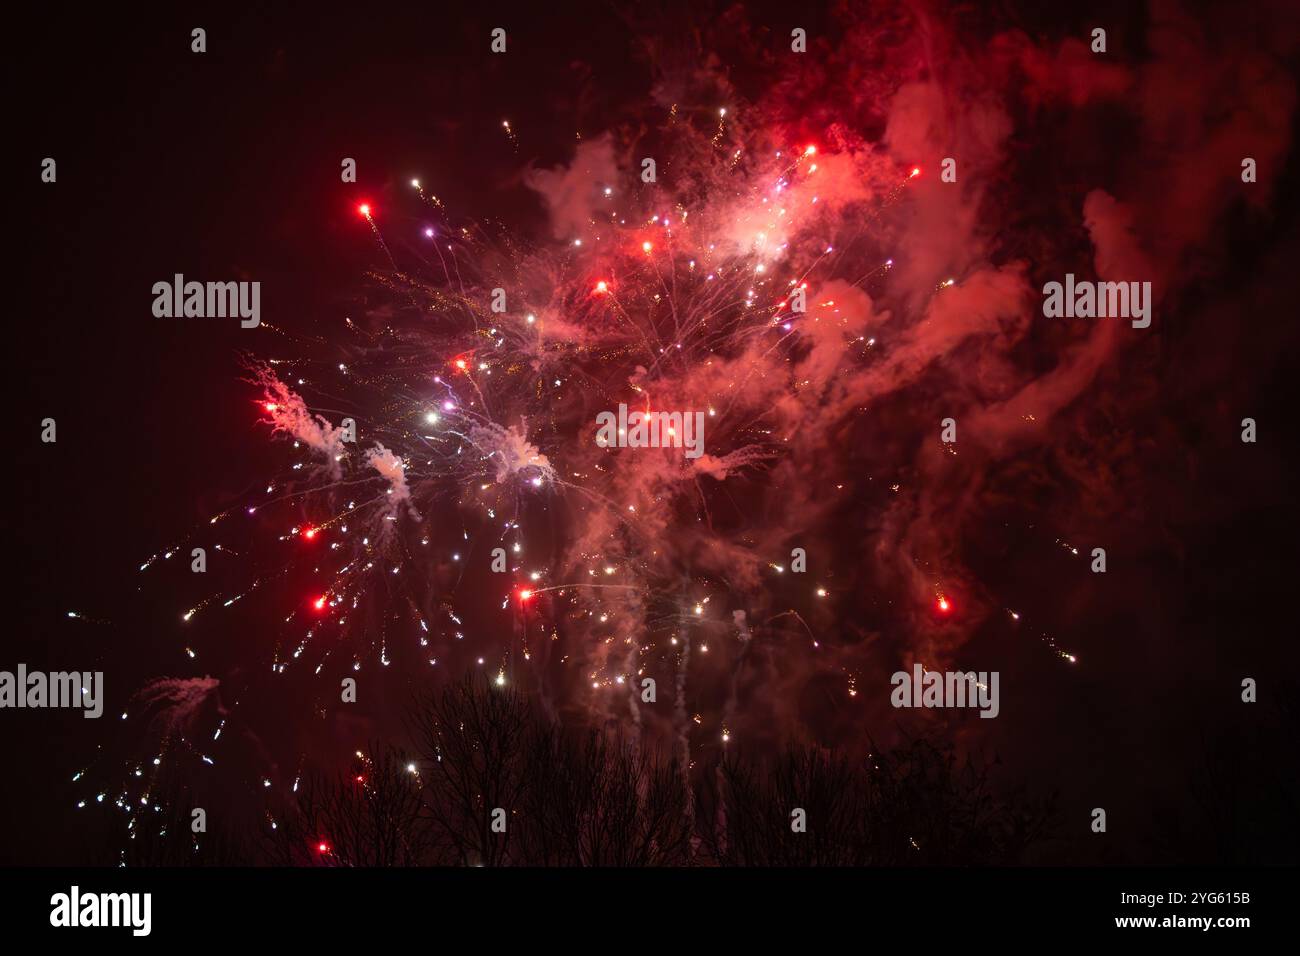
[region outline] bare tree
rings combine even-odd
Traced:
[[[422,754],[425,810],[441,843],[458,863],[474,865],[678,865],[686,863],[692,837],[687,794],[672,763],[621,738],[593,730],[571,734],[536,710],[521,693],[469,679],[418,701],[411,720]]]
[[[1044,833],[1050,814],[1046,805],[1024,802],[1017,793],[1002,799],[989,788],[989,767],[970,758],[959,764],[951,749],[938,747],[924,740],[914,740],[893,751],[873,755],[859,765],[814,748],[794,749],[767,765],[734,754],[705,770],[700,791],[700,839],[710,861],[725,866],[808,866],[941,864],[954,865],[1012,863]]]
[[[317,774],[307,776],[280,819],[276,820],[270,847],[273,858],[283,865],[393,867],[424,865],[433,862],[434,843],[423,815],[418,770],[404,752],[385,746],[372,746],[369,753],[361,756],[353,772],[332,777]]]
[[[687,794],[674,764],[657,752],[647,751],[617,735],[613,737],[595,730],[571,736],[554,727],[544,727],[536,734],[527,754],[528,780],[520,829],[523,855],[532,865],[644,866],[681,865],[688,861],[692,835]]]
[[[190,867],[251,865],[255,859],[255,848],[243,837],[245,820],[232,824],[226,808],[203,811],[201,818],[195,816],[197,805],[210,802],[197,797],[186,783],[174,777],[165,777],[157,784],[147,800],[126,810],[116,803],[100,809],[111,816],[107,819],[108,839],[104,861],[107,865],[145,867]],[[198,819],[202,820],[202,832],[194,831]]]
[[[450,848],[456,861],[465,865],[502,865],[510,862],[514,829],[511,818],[520,808],[525,787],[525,760],[535,719],[523,695],[509,688],[492,688],[483,680],[471,676],[419,701],[411,714],[411,723],[425,768],[422,772],[425,813],[442,845]]]

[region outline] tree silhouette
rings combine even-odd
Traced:
[[[374,743],[345,773],[310,773],[266,815],[265,839],[258,848],[235,841],[223,830],[194,836],[189,829],[191,800],[182,791],[130,817],[138,821],[125,833],[126,814],[115,817],[118,864],[157,865],[268,863],[274,865],[346,867],[475,866],[863,866],[1013,864],[1045,833],[1049,807],[1014,794],[998,795],[989,784],[989,766],[922,739],[862,759],[802,746],[765,760],[736,750],[685,775],[671,755],[615,731],[564,728],[520,692],[471,677],[415,699],[408,720],[416,757],[388,743]]]
[[[528,779],[521,822],[522,855],[531,865],[641,866],[682,865],[688,862],[692,837],[687,794],[671,761],[620,736],[612,736],[592,730],[582,734],[567,734],[557,727],[547,726],[537,731],[527,752]]]
[[[952,750],[917,738],[892,751],[857,762],[810,747],[793,749],[768,763],[733,754],[715,763],[703,774],[700,798],[700,840],[711,862],[726,866],[850,866],[1007,864],[1018,861],[1028,847],[1044,835],[1051,814],[1048,804],[1026,802],[1017,793],[1002,799],[989,788],[989,767],[970,758],[959,763]]]
[[[422,776],[425,816],[431,823],[441,846],[449,848],[456,861],[465,865],[500,865],[511,861],[512,815],[521,807],[526,779],[525,771],[531,737],[535,738],[536,718],[523,695],[511,689],[491,688],[471,677],[421,699],[412,712],[410,721],[425,768]],[[504,810],[504,831],[493,831],[495,812]]]
[[[306,777],[272,832],[270,854],[273,862],[283,865],[371,867],[396,867],[422,865],[435,862],[433,841],[422,812],[421,790],[413,764],[404,752],[382,745],[373,745],[368,753],[360,756],[354,772],[329,777],[318,773]]]

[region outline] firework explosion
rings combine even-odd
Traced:
[[[892,263],[877,234],[880,221],[898,209],[920,170],[874,163],[870,179],[852,155],[822,157],[814,143],[783,144],[728,119],[726,109],[692,116],[674,103],[662,115],[663,166],[690,172],[674,190],[619,170],[609,137],[580,146],[571,169],[539,172],[533,182],[550,203],[590,206],[581,221],[557,214],[558,240],[525,249],[479,224],[456,222],[413,181],[411,202],[425,201],[427,247],[392,240],[371,202],[357,208],[394,268],[373,276],[389,300],[380,318],[348,323],[347,360],[278,357],[253,362],[250,375],[269,435],[292,441],[292,464],[254,503],[213,516],[212,523],[261,518],[314,569],[318,582],[287,615],[273,670],[309,666],[334,691],[330,657],[351,673],[378,666],[486,666],[498,682],[524,680],[554,703],[639,727],[644,677],[674,690],[663,728],[686,749],[693,729],[719,743],[734,734],[737,682],[750,641],[768,642],[781,654],[818,654],[823,642],[808,622],[834,587],[835,570],[816,549],[802,594],[780,594],[792,549],[820,539],[819,524],[835,520],[834,473],[818,473],[819,445],[851,426],[866,393],[846,386],[877,360],[871,290],[885,286]],[[597,436],[597,416],[622,404],[644,412],[668,408],[703,416],[702,453],[690,458],[679,447],[619,449]],[[495,586],[511,635],[468,637],[458,610],[459,592]],[[723,697],[686,704],[693,650],[719,659]],[[916,600],[931,606],[952,586],[916,570]],[[218,612],[246,593],[214,595],[182,616]],[[853,680],[853,662],[831,653],[824,664]],[[861,249],[855,257],[836,254],[833,240]],[[278,564],[253,582],[289,573]]]
[[[1148,68],[1089,61],[1079,39],[1041,46],[1015,31],[966,45],[933,24],[928,39],[948,58],[880,22],[861,22],[824,53],[827,69],[782,73],[748,99],[711,68],[685,69],[666,54],[651,96],[610,132],[578,135],[571,161],[523,177],[547,213],[547,234],[523,238],[462,208],[431,170],[350,205],[382,264],[366,277],[365,308],[309,337],[267,320],[246,362],[248,428],[280,448],[285,466],[257,491],[141,564],[144,579],[202,545],[231,561],[231,585],[177,610],[181,647],[201,673],[233,605],[255,602],[264,655],[216,678],[162,679],[143,690],[122,717],[147,716],[149,757],[131,757],[117,805],[136,814],[177,754],[212,763],[226,722],[250,693],[295,698],[312,721],[323,721],[347,677],[374,692],[473,671],[536,696],[548,714],[672,745],[680,772],[740,741],[839,740],[891,718],[881,687],[894,669],[962,667],[976,638],[1003,640],[1066,669],[1081,662],[983,561],[1015,534],[1086,565],[1088,549],[1070,534],[1082,512],[1116,515],[1119,474],[1090,475],[1080,441],[1123,442],[1080,401],[1111,365],[1125,367],[1135,337],[1116,321],[1045,327],[1037,314],[1044,263],[1068,262],[1105,280],[1154,276],[1157,308],[1177,301],[1185,281],[1178,264],[1213,244],[1212,226],[1232,200],[1211,188],[1148,192],[1139,165],[1168,147],[1172,126],[1136,106],[1135,166],[1035,220],[1033,195],[1015,198],[1010,185],[1061,152],[1069,132],[1053,131],[1060,109],[1119,109],[1132,89],[1164,86],[1200,56],[1220,75],[1235,75],[1234,51],[1162,49]],[[1261,164],[1284,152],[1287,108],[1255,101],[1218,127],[1176,129],[1188,154],[1230,153],[1222,127],[1256,133]],[[602,438],[599,419],[622,408],[704,422],[697,456],[671,430],[658,448]],[[265,766],[254,787],[295,789],[304,765],[318,760],[305,732]],[[1070,505],[1046,524],[1030,502],[1048,475]],[[1205,115],[1216,96],[1209,81],[1190,92],[1186,115]],[[519,150],[529,124],[503,119],[501,149]],[[1033,150],[1013,143],[1013,120],[1041,133]],[[858,84],[849,66],[870,49],[876,68]],[[958,182],[940,180],[940,161],[957,154]],[[1188,228],[1157,240],[1156,225],[1174,217]],[[961,424],[957,442],[940,439],[948,418]],[[1019,94],[999,95],[1012,76],[1024,81]]]

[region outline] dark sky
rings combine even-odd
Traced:
[[[11,553],[5,600],[9,620],[0,667],[108,669],[106,719],[87,722],[74,712],[0,712],[6,768],[0,860],[25,863],[81,861],[100,849],[75,824],[73,774],[113,732],[109,725],[138,686],[157,676],[188,673],[176,632],[177,595],[141,590],[137,564],[264,481],[283,461],[254,423],[240,350],[265,347],[230,321],[196,325],[152,318],[150,286],[173,275],[261,279],[263,314],[295,334],[327,336],[368,305],[364,274],[383,260],[354,209],[361,198],[393,210],[405,180],[437,170],[438,189],[475,218],[504,221],[523,238],[547,235],[544,209],[521,173],[569,161],[576,130],[591,135],[632,122],[652,83],[634,17],[602,4],[485,13],[478,7],[391,14],[357,7],[335,15],[304,7],[294,13],[20,16],[8,65],[15,102],[5,174],[14,188],[8,334],[14,440],[3,532]],[[1138,522],[1091,528],[1125,543],[1132,567],[1086,598],[1075,586],[1056,588],[1064,566],[1051,538],[1025,529],[1060,502],[1003,503],[963,555],[995,591],[1020,595],[1022,610],[1087,660],[1071,679],[989,632],[976,633],[1024,703],[980,744],[1004,756],[1012,776],[1044,792],[1062,790],[1070,859],[1148,859],[1165,823],[1197,816],[1196,791],[1209,774],[1242,783],[1247,807],[1262,768],[1295,758],[1294,725],[1243,716],[1234,691],[1242,675],[1258,678],[1271,708],[1295,678],[1296,419],[1293,402],[1297,167],[1288,155],[1267,218],[1227,217],[1220,266],[1187,283],[1185,318],[1147,362],[1106,378],[1107,414],[1126,407],[1150,427],[1135,445],[1111,445],[1106,421],[1090,423],[1104,451],[1078,450],[1078,468],[1133,485]],[[1139,820],[1113,851],[1076,846],[1089,808],[1104,803]],[[998,17],[1027,31],[1076,29],[1027,5],[999,6]],[[1262,424],[1256,462],[1242,465],[1236,422],[1249,413]],[[755,98],[769,81],[756,66],[738,63],[730,79]],[[486,34],[499,20],[511,30],[511,55],[487,57]],[[788,33],[785,11],[753,9],[751,21]],[[359,183],[339,183],[340,158],[357,159]],[[57,185],[38,182],[42,157],[58,159]],[[57,419],[58,444],[40,444],[38,422]],[[188,51],[193,26],[207,28],[207,54]],[[679,9],[665,8],[662,36],[689,20]],[[231,660],[252,649],[246,632],[231,635]],[[845,631],[871,629],[871,609],[861,607]],[[522,131],[517,151],[501,135],[505,117]],[[849,565],[862,536],[853,531],[839,543]],[[821,11],[801,20],[813,30],[836,19]],[[1111,21],[1141,28],[1114,5]]]
[[[263,308],[279,325],[306,334],[347,314],[364,270],[377,264],[377,252],[354,212],[360,197],[380,204],[409,176],[431,168],[463,207],[524,226],[541,221],[540,205],[519,184],[520,158],[504,148],[499,117],[543,117],[563,110],[569,128],[639,79],[626,69],[627,34],[611,10],[601,7],[584,14],[582,31],[557,27],[540,8],[511,14],[511,31],[532,41],[508,66],[484,58],[482,39],[493,26],[475,13],[261,12],[240,16],[158,13],[131,19],[89,14],[74,29],[52,17],[33,18],[23,25],[21,50],[9,66],[16,83],[30,87],[12,121],[22,144],[10,157],[12,181],[25,184],[47,154],[58,161],[58,184],[45,192],[21,187],[14,253],[17,298],[12,338],[19,420],[57,419],[59,442],[43,446],[24,428],[14,463],[14,506],[4,517],[16,557],[7,598],[13,614],[5,663],[65,660],[113,664],[107,713],[116,714],[143,681],[179,667],[171,599],[138,598],[136,567],[144,557],[189,531],[273,470],[272,447],[253,428],[239,355],[250,344],[237,325],[185,326],[152,320],[150,287],[174,274],[276,277],[263,283]],[[42,822],[6,831],[6,855],[32,863],[77,845],[61,825],[75,800],[67,783],[100,739],[79,715],[6,711],[2,735],[23,786],[6,789],[5,804]],[[561,127],[532,122],[529,159],[560,162],[570,142]],[[200,24],[208,30],[208,54],[191,54],[189,32]],[[358,184],[339,183],[341,158],[358,160]],[[64,616],[73,609],[113,626],[84,626]]]

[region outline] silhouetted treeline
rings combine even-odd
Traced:
[[[345,773],[307,775],[240,826],[225,812],[205,816],[203,830],[195,832],[194,805],[209,802],[166,777],[139,806],[103,805],[110,831],[102,850],[90,847],[90,857],[108,865],[451,866],[815,866],[992,865],[1074,859],[1080,846],[1063,839],[1048,802],[992,787],[988,765],[921,738],[855,758],[808,747],[760,756],[733,748],[724,758],[694,763],[684,771],[678,759],[615,733],[566,729],[548,719],[519,692],[470,679],[419,699],[410,712],[411,753],[381,741],[371,745]],[[1164,814],[1156,830],[1135,835],[1150,862],[1269,863],[1293,861],[1300,842],[1296,813],[1297,690],[1293,685],[1234,726],[1208,723],[1200,758],[1177,811]]]
[[[382,867],[427,866],[804,866],[1016,863],[1046,832],[1050,808],[1016,793],[999,795],[989,786],[988,767],[923,739],[854,759],[810,747],[759,757],[733,748],[725,757],[683,768],[677,758],[616,733],[567,729],[544,717],[523,693],[470,678],[416,700],[408,717],[413,753],[384,742],[373,743],[345,772],[307,775],[269,804],[262,820],[235,827],[226,813],[204,815],[202,830],[195,832],[194,802],[179,783],[170,785],[132,813],[115,812],[102,862],[127,866],[250,865]]]
[[[544,718],[522,693],[469,679],[418,700],[409,719],[414,754],[376,742],[346,774],[307,777],[273,819],[260,848],[247,862],[320,866],[713,866],[963,864],[1013,864],[1045,832],[1049,808],[1015,794],[999,796],[989,787],[988,768],[921,739],[857,761],[808,747],[761,759],[735,751],[720,760],[693,766],[686,778],[677,760],[611,732],[568,730]]]

